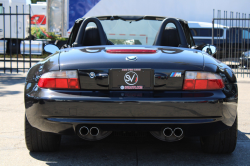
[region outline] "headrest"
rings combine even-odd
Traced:
[[[85,30],[84,36],[82,41],[83,41],[82,45],[85,46],[90,46],[101,45],[99,32],[98,31],[97,27],[87,27]]]
[[[179,37],[177,29],[176,29],[172,27],[166,27],[163,33],[162,39],[161,42],[161,46],[169,46],[178,47],[181,43],[179,39]]]

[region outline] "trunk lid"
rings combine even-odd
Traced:
[[[203,71],[204,65],[203,54],[199,51],[191,49],[170,47],[151,46],[147,47],[129,46],[104,46],[102,47],[84,47],[61,50],[59,62],[60,62],[60,70],[72,70],[77,69],[79,74],[81,89],[92,90],[119,90],[111,86],[115,79],[123,79],[123,75],[130,71],[131,80],[133,76],[133,72],[137,73],[139,68],[141,72],[151,72],[150,79],[144,79],[145,75],[142,76],[145,83],[151,80],[152,88],[143,90],[181,90],[185,71]],[[145,53],[139,53],[135,54],[129,53],[107,53],[106,50],[111,50],[113,49],[135,49],[156,50],[156,53],[149,54]],[[117,70],[122,74],[112,76],[112,70]],[[137,60],[129,60],[128,57],[132,57],[135,56]],[[142,80],[140,84],[143,84]]]

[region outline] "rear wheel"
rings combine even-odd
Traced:
[[[49,133],[40,131],[37,129],[31,126],[26,117],[25,115],[25,138],[27,149],[32,152],[44,152],[55,151],[59,149],[61,138],[61,136],[57,134]]]
[[[221,132],[217,134],[205,137],[201,137],[200,140],[201,143],[201,147],[204,152],[211,153],[232,153],[235,149],[237,141],[238,123],[237,125],[238,120],[237,116],[235,120],[235,121],[232,127],[231,127],[225,131]]]

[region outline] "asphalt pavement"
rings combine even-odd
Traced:
[[[87,142],[82,140],[76,136],[63,136],[62,139],[60,151],[48,153],[39,153],[29,152],[26,148],[24,137],[24,91],[25,74],[0,74],[0,157],[0,166],[11,165],[23,165],[27,166],[32,165],[61,165],[110,165],[185,165],[250,165],[250,90],[250,78],[238,78],[239,94],[238,117],[239,118],[238,131],[238,138],[236,150],[232,154],[226,155],[215,155],[203,153],[200,147],[199,138],[195,137],[191,138],[185,138],[179,142],[169,143],[160,141],[154,138],[150,135],[146,133],[129,136],[112,135],[105,139],[97,142]]]

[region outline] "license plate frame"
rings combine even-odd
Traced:
[[[155,70],[146,68],[140,69],[137,68],[133,69],[123,68],[125,69],[110,69],[109,72],[109,89],[112,90],[153,90],[154,84],[154,71]]]

